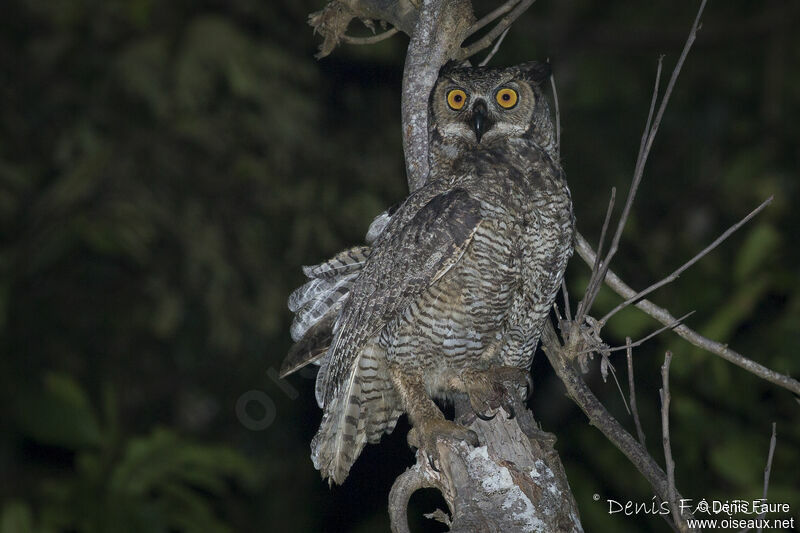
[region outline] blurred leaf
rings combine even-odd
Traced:
[[[717,472],[722,475],[725,479],[739,487],[746,487],[758,482],[762,476],[764,467],[761,461],[754,460],[755,457],[765,457],[765,451],[760,449],[752,438],[740,438],[725,441],[714,447],[711,452],[711,462]]]
[[[720,305],[719,309],[709,322],[702,327],[702,333],[709,338],[721,341],[729,339],[734,329],[747,317],[751,315],[753,309],[772,283],[767,276],[761,276],[739,287],[733,295],[724,304]]]
[[[769,258],[774,256],[781,243],[781,239],[775,228],[771,224],[763,223],[758,225],[750,231],[745,242],[740,248],[733,271],[735,280],[740,283],[747,283]]]
[[[29,394],[15,405],[16,419],[23,433],[30,438],[44,444],[76,450],[101,444],[102,434],[98,422],[80,385],[67,375],[52,373],[45,377],[43,389]]]
[[[35,533],[32,513],[28,505],[18,500],[12,500],[4,503],[0,517],[0,533]]]

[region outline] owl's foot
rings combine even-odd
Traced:
[[[517,415],[515,406],[524,397],[526,401],[532,392],[533,388],[532,378],[529,371],[514,367],[495,367],[485,370],[470,370],[462,372],[461,376],[472,408],[476,416],[484,420],[490,420],[495,417],[499,408],[504,409],[508,415],[509,420]],[[522,397],[522,390],[526,391]]]
[[[409,445],[422,451],[428,459],[429,464],[434,471],[440,471],[441,460],[436,441],[440,438],[465,441],[475,448],[480,444],[476,433],[457,423],[444,419],[431,419],[413,427],[409,432],[407,438]]]

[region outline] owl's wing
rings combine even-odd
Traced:
[[[355,283],[337,321],[326,374],[322,384],[323,404],[327,404],[354,377],[358,356],[365,343],[421,293],[456,264],[471,241],[480,220],[480,203],[465,190],[459,188],[434,196],[409,220],[398,212],[393,218],[392,223],[373,246],[370,256]],[[413,209],[413,202],[406,202],[401,209]]]
[[[409,197],[374,243],[368,259],[353,284],[336,322],[333,333],[333,343],[323,360],[317,379],[317,400],[324,410],[320,428],[312,441],[312,461],[323,477],[342,484],[353,463],[368,440],[374,442],[382,433],[391,431],[401,413],[399,404],[387,375],[385,363],[375,351],[367,349],[367,341],[408,305],[422,292],[456,264],[471,241],[480,221],[480,203],[461,188],[434,196],[414,213],[421,203],[435,193],[433,189],[424,188]]]

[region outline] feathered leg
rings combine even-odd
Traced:
[[[473,446],[478,446],[479,442],[476,433],[454,422],[447,420],[428,394],[425,387],[422,373],[403,369],[396,365],[390,365],[389,371],[392,384],[399,395],[405,411],[408,415],[413,427],[408,436],[408,441],[410,445],[422,451],[428,458],[429,462],[433,468],[438,470],[440,462],[437,441],[440,437],[466,441]]]

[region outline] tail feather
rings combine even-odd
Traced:
[[[343,275],[359,271],[369,255],[370,249],[368,246],[357,246],[338,253],[332,258],[324,262],[317,265],[303,267],[304,274],[309,278],[322,278],[327,279],[336,278]]]
[[[311,326],[302,338],[292,346],[281,367],[280,372],[280,377],[283,378],[290,374],[311,363],[318,363],[319,359],[326,355],[332,340],[332,336],[333,326],[337,316],[337,313],[328,313],[319,321]]]
[[[330,482],[340,484],[344,482],[351,467],[360,454],[367,442],[376,443],[384,433],[390,433],[394,428],[401,413],[399,401],[388,377],[385,361],[385,355],[373,344],[362,352],[357,369],[351,379],[325,407],[321,426],[311,443],[313,463],[324,478],[328,478]]]

